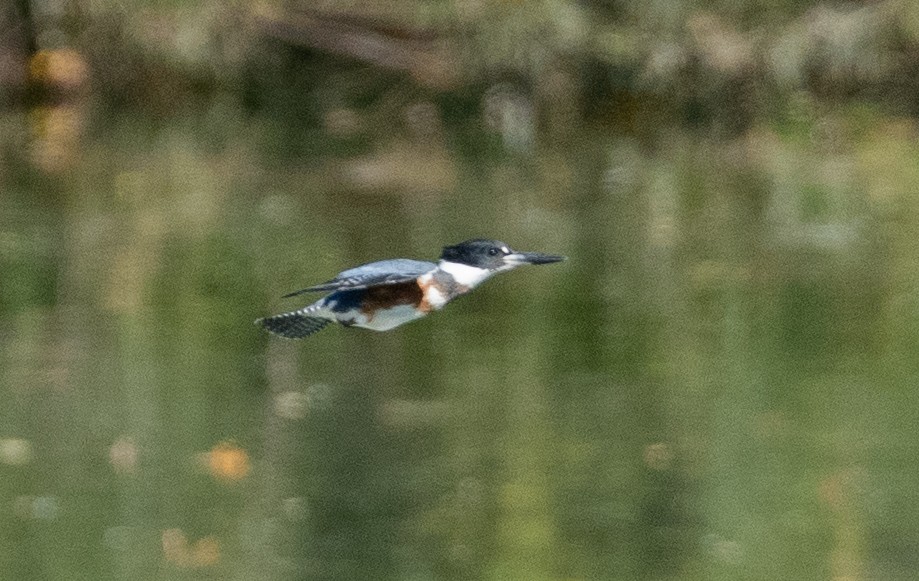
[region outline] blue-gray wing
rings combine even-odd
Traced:
[[[436,264],[430,262],[405,259],[391,259],[366,264],[342,272],[332,280],[287,294],[283,298],[310,292],[329,292],[341,290],[357,290],[371,287],[403,283],[415,280],[419,276],[436,268]]]

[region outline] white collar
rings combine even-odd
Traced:
[[[470,289],[475,287],[493,275],[495,272],[485,268],[481,268],[455,262],[444,260],[440,260],[438,267],[440,270],[452,276],[457,283]]]

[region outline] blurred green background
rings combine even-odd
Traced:
[[[406,0],[378,3],[331,0],[224,2],[209,0],[12,0],[0,17],[0,580],[212,579],[321,580],[912,580],[919,574],[919,4],[908,1],[839,2],[548,0]],[[519,248],[568,254],[569,262],[502,275],[443,312],[385,334],[335,328],[300,343],[270,338],[251,321],[302,303],[277,297],[360,263],[395,256],[435,259],[442,245],[473,237],[498,237]]]

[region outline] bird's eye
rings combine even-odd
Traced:
[[[496,248],[489,248],[488,253],[489,256],[496,256],[499,252],[500,251]]]

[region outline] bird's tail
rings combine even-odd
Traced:
[[[306,315],[310,310],[302,309],[269,317],[257,319],[255,323],[263,327],[273,334],[292,339],[299,339],[307,337],[319,331],[332,322],[328,319]]]

